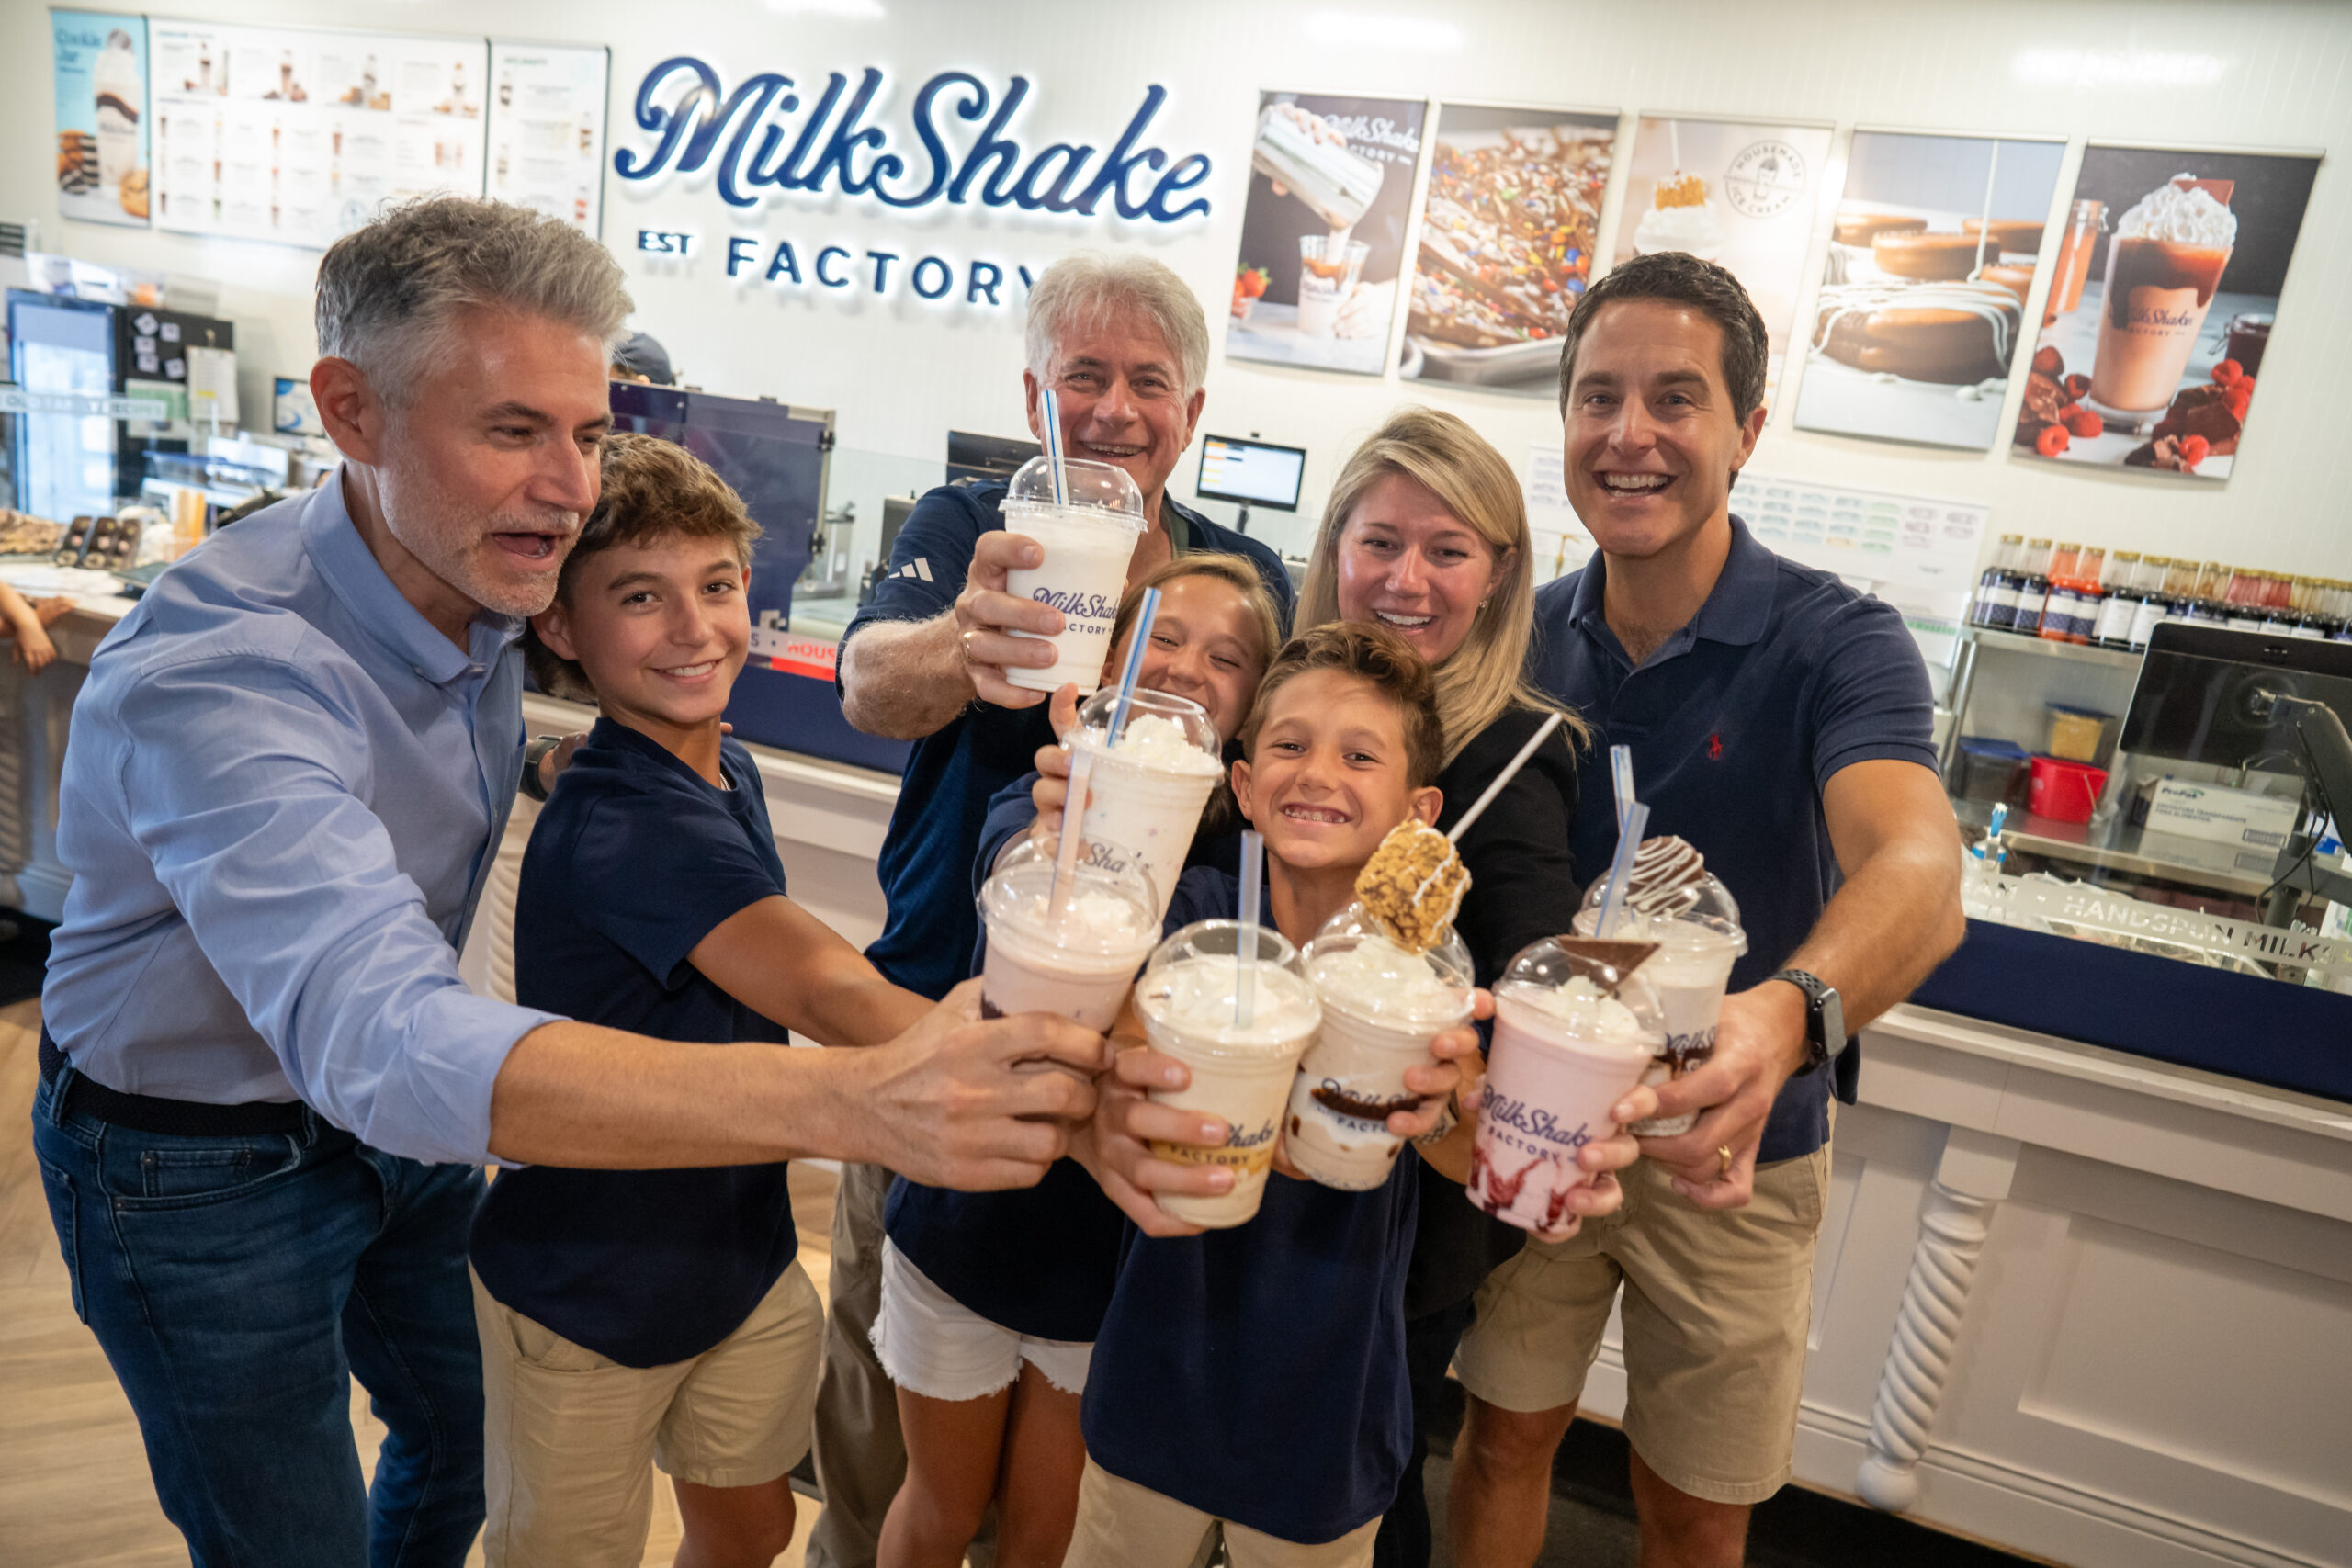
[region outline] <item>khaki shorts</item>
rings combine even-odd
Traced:
[[[811,1281],[796,1260],[741,1325],[721,1343],[692,1360],[648,1369],[623,1367],[501,1305],[473,1279],[476,1320],[483,1353],[487,1520],[482,1542],[491,1568],[638,1568],[650,1523],[653,1465],[689,1483],[713,1487],[755,1486],[786,1473],[808,1450],[824,1329],[823,1308]]]
[[[1217,1520],[1213,1516],[1105,1471],[1090,1458],[1084,1470],[1072,1542],[1061,1568],[1190,1568],[1200,1559],[1202,1545]],[[1221,1527],[1231,1568],[1368,1568],[1380,1520],[1375,1518],[1333,1541],[1312,1545],[1299,1544],[1226,1521]]]
[[[1627,1400],[1623,1429],[1645,1463],[1677,1490],[1705,1500],[1737,1505],[1764,1501],[1790,1478],[1808,1334],[1815,1247],[1824,1210],[1830,1158],[1826,1145],[1814,1154],[1758,1168],[1753,1202],[1736,1212],[1702,1212],[1673,1190],[1663,1168],[1645,1159],[1620,1175],[1626,1194],[1621,1210],[1559,1245],[1533,1242],[1491,1275],[1476,1298],[1476,1319],[1457,1351],[1454,1368],[1466,1390],[1491,1405],[1517,1412],[1550,1411],[1579,1401],[1621,1281]]]

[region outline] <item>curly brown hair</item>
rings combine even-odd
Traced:
[[[601,493],[560,572],[556,599],[567,604],[583,562],[600,552],[622,546],[643,546],[672,537],[725,539],[743,565],[750,566],[753,543],[763,534],[735,491],[707,465],[676,443],[640,434],[616,433],[606,437],[601,449]],[[537,687],[553,696],[594,703],[595,691],[578,661],[559,657],[531,628],[522,638],[526,666]]]
[[[1273,696],[1289,681],[1317,671],[1337,671],[1369,682],[1396,705],[1403,721],[1409,786],[1417,789],[1435,784],[1445,761],[1444,728],[1439,712],[1435,680],[1428,665],[1406,640],[1383,627],[1364,623],[1334,621],[1308,629],[1285,644],[1268,669],[1240,737],[1245,753],[1254,759],[1255,743]]]

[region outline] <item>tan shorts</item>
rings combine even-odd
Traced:
[[[770,1482],[790,1470],[808,1450],[824,1329],[823,1308],[811,1281],[796,1260],[741,1325],[721,1343],[693,1360],[648,1369],[626,1368],[500,1304],[473,1279],[476,1320],[483,1352],[487,1519],[483,1540],[490,1568],[638,1568],[650,1523],[653,1464],[687,1483],[735,1488]]]
[[[1090,1458],[1084,1470],[1072,1542],[1061,1568],[1192,1568],[1216,1517],[1157,1492],[1110,1473]],[[1334,1540],[1312,1546],[1293,1542],[1226,1521],[1221,1527],[1231,1568],[1363,1568],[1372,1562],[1378,1517]]]
[[[1687,1495],[1724,1504],[1755,1504],[1773,1495],[1790,1476],[1810,1319],[1814,1256],[1828,1182],[1829,1150],[1758,1168],[1752,1204],[1733,1212],[1702,1212],[1673,1190],[1663,1168],[1645,1159],[1620,1175],[1626,1193],[1622,1210],[1559,1245],[1533,1242],[1491,1275],[1476,1298],[1476,1319],[1457,1350],[1454,1367],[1466,1390],[1491,1405],[1521,1413],[1551,1410],[1579,1401],[1621,1281],[1627,1400],[1623,1426],[1629,1442],[1659,1477]]]

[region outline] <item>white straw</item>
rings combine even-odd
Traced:
[[[1679,152],[1679,122],[1670,118],[1667,123],[1669,134],[1673,174],[1679,177],[1682,173],[1682,164]]]
[[[1237,944],[1236,1026],[1246,1030],[1254,1018],[1254,973],[1257,961],[1262,874],[1262,836],[1255,830],[1244,830],[1241,836],[1240,895]]]
[[[1087,783],[1095,754],[1084,747],[1073,747],[1072,766],[1060,827],[1060,837],[1049,901],[1049,918],[1057,924],[1066,908],[1074,885],[1075,863],[1080,843]]]
[[[1986,263],[1988,245],[1992,248],[1992,255],[1997,259],[1999,253],[1991,227],[2001,142],[1996,138],[1992,143],[1976,256],[1976,265],[1970,274],[1972,279],[1977,278]]]
[[[1629,809],[1635,798],[1634,784],[1630,746],[1619,744],[1610,748],[1611,772],[1617,820],[1622,832]]]
[[[1458,843],[1464,831],[1473,824],[1502,789],[1528,761],[1542,744],[1563,721],[1563,715],[1554,711],[1448,832],[1449,840]]]

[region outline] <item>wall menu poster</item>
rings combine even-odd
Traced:
[[[2274,323],[2276,308],[2317,171],[2318,156],[2132,148],[2093,143],[2085,152],[2054,266],[2052,285],[2014,441],[2028,455],[2066,463],[2146,468],[2187,479],[2224,479],[2232,470]]]
[[[1404,240],[1428,105],[1418,99],[1365,98],[1261,92],[1226,349],[1227,357],[1378,376],[1383,373],[1404,264]]]
[[[1552,397],[1556,385],[1560,337],[1589,276],[1602,204],[1611,169],[1618,116],[1446,103],[1439,110],[1400,365],[1402,378],[1475,385],[1523,396]]]
[[[592,237],[600,234],[609,59],[607,48],[514,43],[492,40],[490,52],[489,153],[486,195],[572,223]]]
[[[1642,254],[1683,251],[1723,265],[1749,292],[1771,334],[1767,394],[1776,388],[1790,343],[1816,209],[1815,196],[1832,143],[1830,127],[1643,117],[1628,163],[1628,182],[1614,259],[1618,265]]]
[[[266,240],[320,248],[368,221],[386,202],[441,192],[482,194],[487,45],[483,39],[211,25],[159,20],[152,28],[158,227],[186,232]]]
[[[2012,367],[2030,340],[2023,324],[2065,146],[2062,141],[1855,131],[1811,330],[1795,415],[1799,429],[1987,452],[1997,443],[2002,402]]]
[[[51,11],[59,209],[62,218],[140,227],[150,224],[150,136],[147,112],[147,23],[142,16],[59,9]]]

